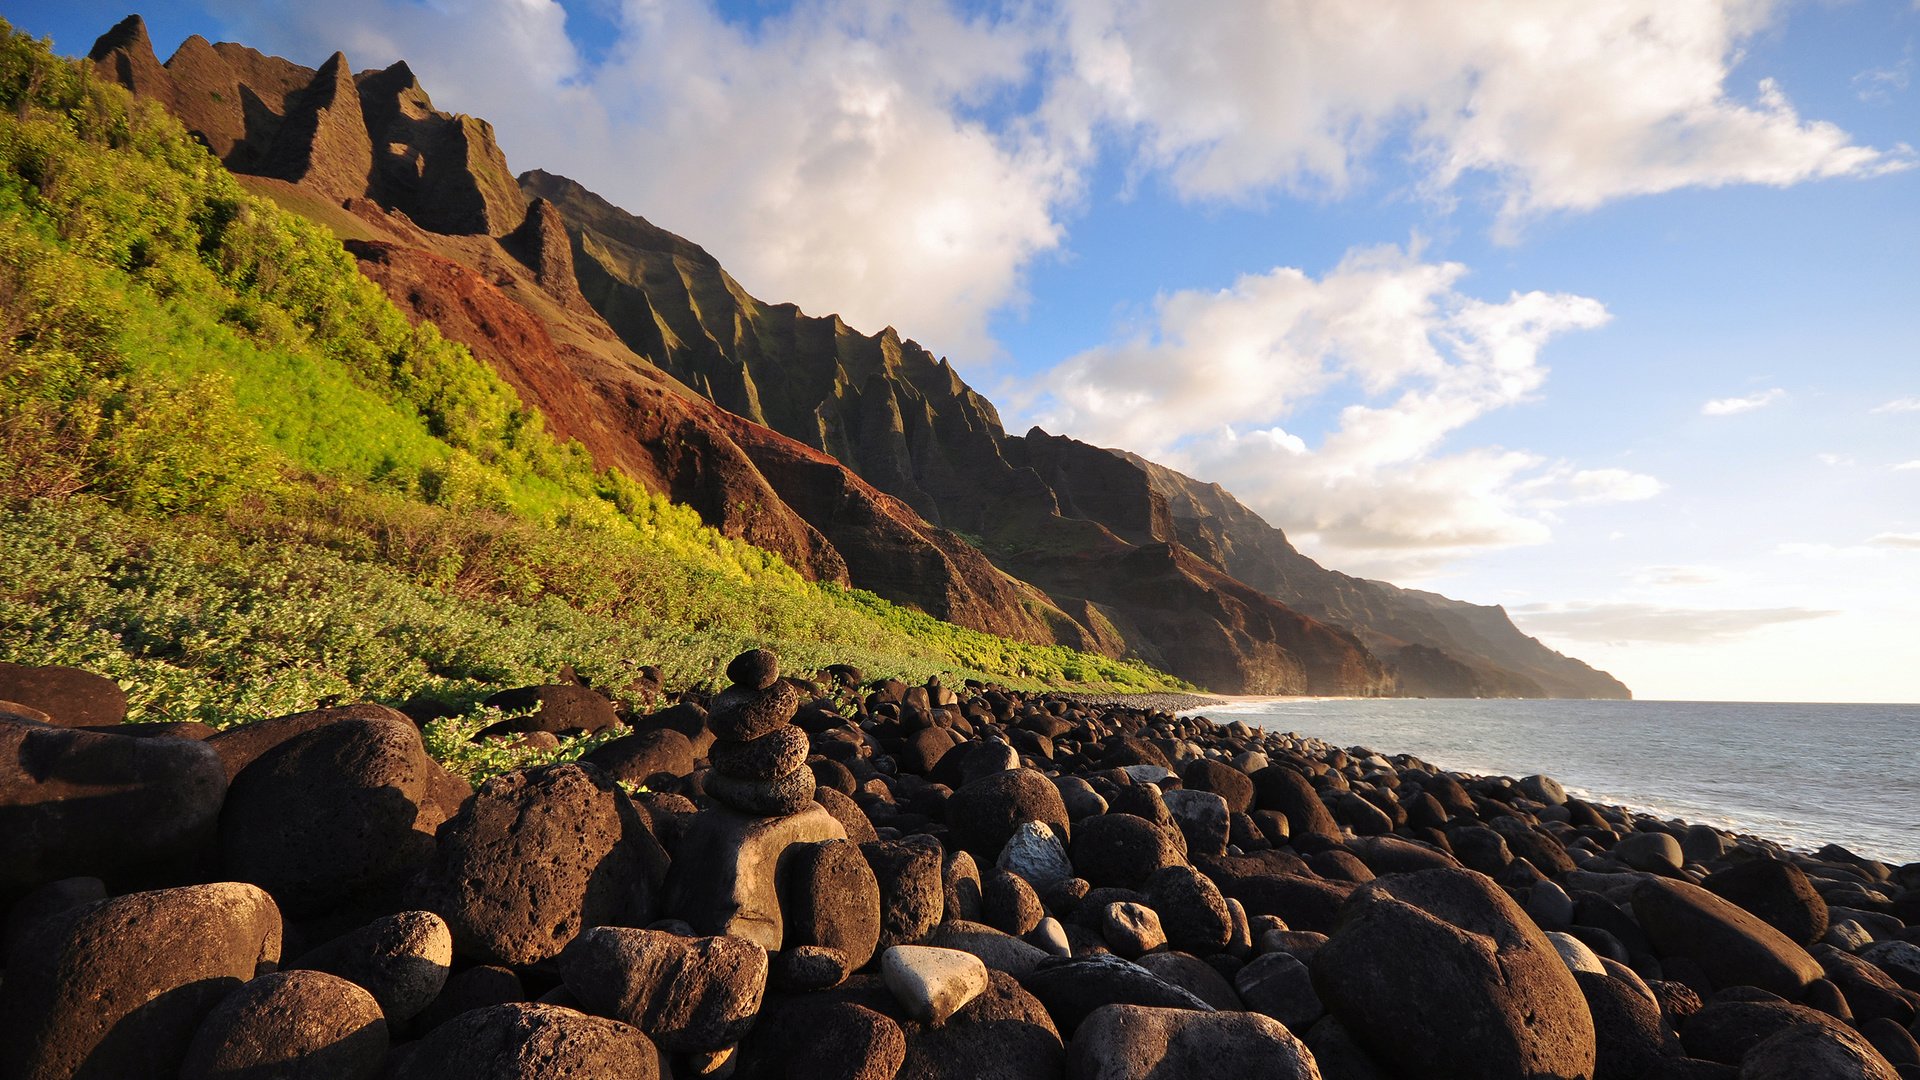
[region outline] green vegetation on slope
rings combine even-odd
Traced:
[[[75,663],[130,683],[135,717],[231,723],[343,697],[398,701],[423,694],[466,708],[491,689],[548,678],[565,662],[602,684],[619,685],[635,663],[657,663],[674,683],[712,678],[720,661],[752,643],[776,648],[796,671],[839,660],[914,679],[939,671],[1019,683],[1144,690],[1178,685],[1148,668],[963,630],[861,593],[808,583],[773,555],[714,533],[695,515],[556,439],[493,371],[429,326],[412,327],[326,231],[248,193],[168,116],[0,23],[0,660]]]

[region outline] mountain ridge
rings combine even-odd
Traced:
[[[1038,431],[1008,435],[995,408],[942,359],[888,327],[875,335],[750,296],[705,249],[618,208],[572,180],[536,169],[513,177],[486,121],[437,111],[405,62],[356,74],[338,52],[314,70],[240,46],[191,38],[162,66],[136,15],[107,32],[89,55],[98,73],[172,109],[231,169],[268,193],[333,222],[366,273],[412,318],[431,321],[500,371],[566,437],[695,509],[720,531],[774,550],[811,578],[855,584],[951,621],[1022,640],[1135,656],[1202,685],[1240,693],[1424,693],[1627,696],[1624,686],[1521,635],[1501,612],[1370,583],[1320,568],[1236,500],[1206,508],[1194,481],[1140,459]]]

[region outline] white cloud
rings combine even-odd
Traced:
[[[1579,641],[1610,643],[1640,642],[1674,644],[1709,644],[1734,640],[1766,627],[1834,616],[1837,611],[1792,607],[1744,609],[1677,608],[1640,603],[1597,603],[1589,604],[1535,604],[1509,608],[1517,624],[1528,632]]]
[[[1897,464],[1891,467],[1895,471],[1909,471],[1920,470],[1920,459],[1917,459]]]
[[[1786,398],[1786,392],[1780,388],[1773,388],[1741,397],[1733,397],[1710,400],[1702,405],[1700,411],[1703,416],[1721,416],[1734,415],[1760,409]]]
[[[1911,151],[1864,148],[1831,123],[1804,120],[1770,78],[1750,88],[1728,86],[1744,43],[1772,23],[1777,5],[1767,0],[1628,0],[1600,5],[1577,0],[1390,0],[1362,5],[1336,0],[1301,0],[1264,4],[1171,5],[1130,0],[1079,0],[1068,4],[1070,46],[1081,105],[1138,134],[1143,155],[1189,196],[1238,198],[1272,189],[1343,193],[1365,179],[1374,151],[1404,135],[1432,193],[1445,192],[1470,173],[1494,180],[1508,226],[1541,212],[1589,209],[1613,199],[1689,187],[1749,183],[1785,186],[1820,177],[1869,175],[1912,165]]]
[[[1854,456],[1827,452],[1822,452],[1815,455],[1815,460],[1829,467],[1850,467],[1858,463]]]
[[[1920,412],[1920,397],[1904,397],[1886,402],[1869,410],[1875,414],[1890,414],[1914,412]]]
[[[1920,549],[1920,533],[1881,533],[1870,538],[1868,542],[1871,545],[1901,549]]]
[[[1913,45],[1909,42],[1900,61],[1888,67],[1866,70],[1854,75],[1852,82],[1857,98],[1863,102],[1874,105],[1889,105],[1910,86],[1913,64]]]
[[[1045,427],[1103,445],[1123,446],[1225,487],[1320,553],[1335,552],[1343,565],[1376,572],[1484,548],[1547,540],[1553,511],[1564,507],[1650,498],[1662,489],[1658,479],[1620,468],[1587,469],[1496,446],[1449,450],[1446,440],[1485,413],[1531,399],[1547,377],[1538,352],[1560,333],[1600,326],[1609,316],[1596,300],[1567,294],[1517,293],[1497,302],[1459,292],[1464,266],[1422,261],[1415,250],[1381,247],[1355,250],[1319,279],[1291,267],[1242,277],[1226,290],[1177,292],[1160,297],[1150,330],[1071,357],[1049,373],[1035,395],[1012,404]],[[1297,408],[1343,401],[1336,424],[1314,447],[1284,424]]]

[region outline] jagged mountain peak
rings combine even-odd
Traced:
[[[88,60],[96,63],[117,51],[125,52],[136,56],[143,55],[158,63],[144,18],[138,12],[127,16],[98,38],[87,55]]]

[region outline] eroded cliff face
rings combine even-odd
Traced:
[[[750,296],[705,250],[603,200],[572,180],[536,170],[513,178],[486,122],[437,110],[406,64],[356,73],[339,53],[314,70],[237,45],[190,39],[162,66],[136,16],[103,35],[90,56],[101,74],[167,106],[251,187],[336,229],[372,278],[412,317],[431,321],[495,366],[560,435],[697,511],[718,530],[776,552],[813,579],[853,584],[959,624],[1015,638],[1134,656],[1223,693],[1577,693],[1598,674],[1523,637],[1497,612],[1331,573],[1294,552],[1283,536],[1225,494],[1131,456],[1035,431],[1010,437],[993,407],[945,362],[888,327],[875,335]]]
[[[1055,605],[1073,616],[1092,645],[1112,654],[1132,654],[1199,684],[1230,692],[1379,694],[1394,688],[1388,672],[1354,635],[1290,609],[1183,548],[1165,501],[1141,466],[1111,452],[1046,435],[1008,436],[992,403],[971,389],[946,362],[889,328],[867,336],[833,316],[809,317],[791,305],[767,305],[748,295],[705,250],[618,208],[567,178],[535,170],[520,177],[527,195],[554,203],[570,226],[581,291],[628,344],[719,404],[829,454],[927,519],[970,536],[1005,571],[1044,590]]]

